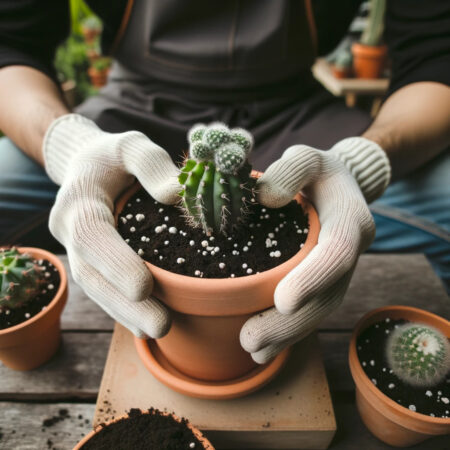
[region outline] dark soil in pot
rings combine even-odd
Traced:
[[[301,206],[294,201],[282,208],[272,209],[256,204],[251,205],[251,211],[246,224],[234,232],[232,236],[213,235],[208,237],[201,229],[188,226],[178,207],[164,205],[156,202],[146,191],[142,189],[128,201],[119,217],[118,226],[119,232],[129,245],[145,260],[171,272],[184,275],[208,278],[226,278],[255,274],[277,266],[294,256],[304,244],[309,230],[308,219]]]
[[[181,419],[181,423],[176,421],[173,417],[161,415],[159,411],[154,409],[150,409],[148,414],[142,412],[138,409],[131,409],[129,413],[129,418],[125,418],[106,426],[98,432],[82,446],[82,450],[109,450],[114,448],[124,450],[172,450],[189,449],[199,450],[204,448],[203,444],[199,442],[191,430],[187,426],[187,419]]]
[[[45,280],[41,293],[21,307],[13,309],[5,308],[0,310],[0,330],[6,329],[22,323],[32,318],[44,309],[54,298],[60,284],[60,276],[58,270],[54,267],[52,263],[47,260],[34,260],[35,263],[43,269]]]
[[[389,319],[373,324],[363,331],[357,340],[357,349],[358,357],[365,373],[384,394],[402,406],[415,412],[435,417],[450,418],[450,374],[438,384],[430,388],[422,387],[414,387],[401,381],[392,371],[388,364],[386,356],[386,342],[394,328],[406,322],[405,320],[393,320]]]

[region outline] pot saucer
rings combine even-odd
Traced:
[[[245,375],[228,381],[219,381],[219,382],[199,380],[185,375],[172,366],[165,357],[153,340],[140,339],[135,337],[135,346],[140,357],[145,366],[155,378],[170,388],[185,395],[197,398],[212,399],[228,399],[241,397],[257,390],[273,379],[283,367],[290,353],[290,349],[286,349],[266,365],[259,366]]]

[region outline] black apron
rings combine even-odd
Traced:
[[[114,54],[115,60],[107,84],[99,94],[78,107],[77,112],[91,118],[104,130],[114,132],[140,130],[168,151],[177,162],[186,150],[186,132],[195,123],[202,122],[223,121],[232,127],[239,126],[250,130],[255,138],[255,149],[250,159],[256,169],[263,170],[290,145],[303,143],[325,149],[341,138],[360,133],[368,124],[370,119],[356,111],[350,112],[313,80],[310,68],[315,58],[315,32],[310,13],[308,0],[240,0],[217,2],[206,0],[135,0],[127,26]]]

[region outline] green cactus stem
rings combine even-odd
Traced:
[[[190,158],[186,162],[179,177],[179,181],[182,187],[181,195],[183,208],[190,224],[195,227],[201,226],[208,235],[214,232],[228,235],[236,226],[245,221],[249,203],[254,202],[254,191],[255,181],[251,176],[251,167],[247,159],[253,145],[253,137],[245,130],[239,128],[230,130],[224,124],[214,123],[208,126],[201,124],[196,125],[188,132],[188,139],[190,143]]]
[[[0,311],[7,309],[15,309],[20,307],[33,299],[39,293],[44,280],[43,271],[34,261],[32,257],[28,254],[20,253],[15,247],[5,249],[0,249]]]
[[[450,346],[447,337],[434,328],[423,324],[411,323],[407,323],[396,328],[392,333],[387,342],[386,353],[388,363],[394,374],[403,381],[411,386],[432,387],[444,379],[447,373],[450,369]]]
[[[361,37],[361,43],[368,46],[377,46],[381,44],[383,36],[384,28],[384,17],[386,4],[386,0],[370,0],[370,9],[368,18],[366,26],[363,33]]]

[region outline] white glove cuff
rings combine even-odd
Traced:
[[[46,170],[48,175],[56,184],[61,185],[70,166],[70,161],[73,156],[79,150],[80,146],[102,132],[93,121],[77,114],[68,114],[60,117],[52,122],[45,134],[43,144],[43,152]]]
[[[380,197],[383,193],[388,185],[391,177],[391,168],[389,160],[385,152],[379,145],[372,141],[362,137],[351,137],[343,140],[334,145],[330,151],[340,159],[356,180],[368,204],[369,203]]]

